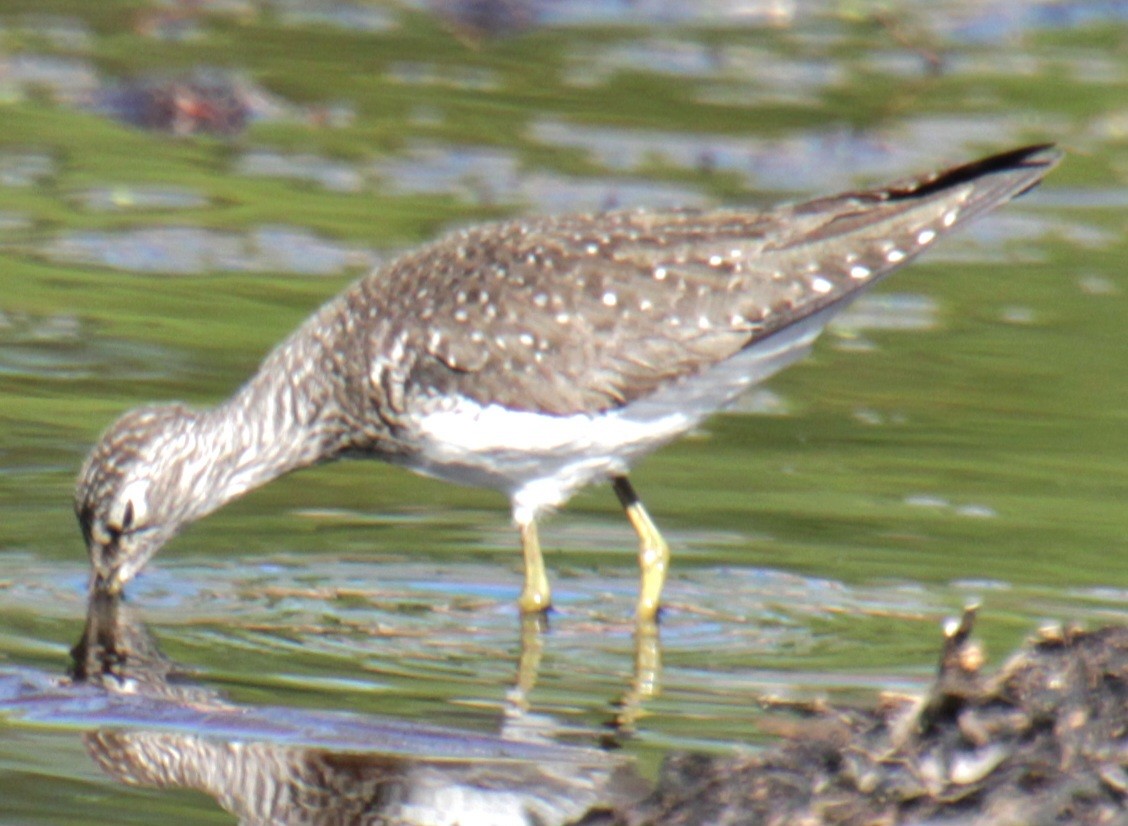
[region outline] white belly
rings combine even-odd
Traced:
[[[510,496],[517,521],[524,522],[567,501],[580,487],[626,472],[637,459],[679,436],[750,388],[805,354],[837,306],[796,323],[702,373],[672,383],[653,394],[606,413],[559,416],[513,410],[494,404],[484,406],[465,398],[445,401],[417,417],[420,452],[406,463],[415,471],[457,483],[496,489]]]

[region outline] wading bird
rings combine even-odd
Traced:
[[[804,354],[830,319],[863,291],[935,243],[940,237],[1035,186],[1061,158],[1048,145],[1022,148],[906,182],[757,212],[737,209],[615,212],[520,219],[461,230],[382,266],[329,302],[269,354],[256,374],[228,400],[209,410],[174,404],[133,409],[109,428],[84,463],[77,485],[76,510],[93,568],[92,588],[116,594],[179,529],[247,491],[293,470],[342,457],[377,458],[449,481],[499,490],[509,497],[524,553],[525,583],[518,602],[523,612],[541,612],[550,606],[550,591],[538,539],[537,518],[589,484],[609,480],[640,540],[641,587],[636,613],[646,621],[657,614],[670,551],[628,480],[630,466]]]

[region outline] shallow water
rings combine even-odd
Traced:
[[[0,1],[0,421],[0,822],[231,823],[220,794],[157,788],[108,764],[115,731],[135,732],[133,747],[188,733],[228,752],[251,734],[205,712],[226,705],[259,722],[260,743],[380,756],[382,730],[427,723],[487,737],[589,750],[614,732],[633,774],[650,778],[670,748],[755,748],[773,735],[768,698],[873,700],[878,691],[915,691],[931,676],[942,621],[971,600],[982,603],[978,630],[995,662],[1043,622],[1123,623],[1128,615],[1128,366],[1125,204],[1128,200],[1128,28],[1122,3],[896,3],[873,12],[814,3],[665,3],[551,2],[491,17],[488,3],[421,4],[224,2],[208,5]],[[153,638],[199,714],[170,720],[167,704],[118,704],[63,679],[86,618],[86,562],[69,507],[74,473],[97,433],[127,406],[169,398],[209,404],[232,392],[276,340],[371,263],[462,223],[513,214],[613,206],[772,202],[910,174],[1014,144],[1059,141],[1069,157],[1039,190],[929,252],[826,332],[811,358],[637,469],[633,480],[675,550],[658,648],[636,652],[634,539],[609,489],[587,490],[542,528],[558,607],[540,636],[523,631],[515,610],[521,564],[504,502],[493,493],[454,488],[378,464],[348,463],[303,472],[254,493],[186,531],[128,591],[129,634]],[[152,89],[180,78],[189,91],[227,85],[220,109],[155,123]],[[407,757],[456,759],[458,733],[406,746]]]

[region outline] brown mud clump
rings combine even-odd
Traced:
[[[916,823],[980,826],[1007,824],[1128,824],[1128,628],[1111,627],[1089,633],[1075,628],[1045,629],[994,675],[982,674],[982,651],[970,638],[974,610],[947,628],[939,672],[931,690],[924,698],[888,697],[872,710],[837,708],[822,704],[788,705],[791,733],[785,743],[755,755],[727,756],[676,754],[666,760],[655,793],[630,808],[590,815],[584,823],[622,826],[712,824],[879,826]]]

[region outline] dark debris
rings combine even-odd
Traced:
[[[631,808],[590,815],[584,824],[687,826],[691,824],[787,824],[791,826],[891,826],[911,823],[981,825],[1018,824],[1128,824],[1128,627],[1111,627],[1089,633],[1076,628],[1046,629],[995,675],[981,673],[982,654],[970,634],[974,610],[947,629],[938,677],[926,698],[886,698],[873,710],[843,709],[815,703],[789,709],[801,719],[789,741],[756,755],[716,756],[680,753],[667,758],[654,794]]]

